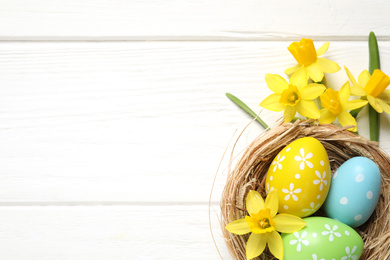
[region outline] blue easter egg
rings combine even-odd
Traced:
[[[381,186],[381,173],[376,163],[369,159],[364,157],[355,157],[348,160],[341,165],[333,175],[332,183],[326,200],[323,206],[327,216],[340,221],[352,227],[357,227],[366,222],[374,211],[379,198]]]

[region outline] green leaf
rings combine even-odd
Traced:
[[[243,102],[240,99],[229,93],[226,93],[226,96],[231,100],[238,106],[254,118],[255,118],[258,123],[264,127],[264,129],[268,130],[269,128],[267,124],[252,110]]]
[[[380,59],[378,46],[376,37],[374,33],[375,32],[370,32],[369,37],[369,72],[372,76],[373,71],[376,69],[380,69]],[[373,140],[379,139],[379,114],[375,116],[375,111],[369,104],[369,118],[373,117],[372,118],[372,122],[371,124],[371,119],[369,119],[370,129],[370,139]],[[350,111],[350,113],[355,119],[359,113],[363,108],[363,107]],[[371,131],[373,134],[372,138],[371,136]]]
[[[355,110],[350,111],[350,113],[355,119],[359,113],[364,107],[360,107],[362,108],[353,109]]]
[[[374,33],[375,32],[370,32],[369,37],[369,71],[371,76],[375,69],[380,69],[380,64],[379,51],[376,37]],[[380,122],[379,113],[369,105],[369,120],[370,136],[370,140],[378,142],[379,140],[379,136]]]
[[[372,74],[375,69],[380,69],[380,62],[379,51],[376,37],[374,33],[375,32],[370,32],[369,39],[369,72],[372,76]]]

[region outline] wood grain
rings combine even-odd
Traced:
[[[219,259],[210,234],[208,219],[208,203],[214,177],[223,153],[228,148],[219,170],[211,200],[211,226],[224,259],[231,259],[224,244],[218,220],[218,205],[225,182],[231,149],[240,132],[252,120],[225,97],[225,91],[240,97],[272,127],[282,114],[259,109],[259,102],[271,93],[263,80],[266,73],[282,74],[285,68],[295,64],[287,49],[291,41],[306,37],[315,39],[317,48],[325,41],[330,41],[330,48],[325,56],[349,68],[355,76],[368,66],[367,38],[370,31],[375,31],[379,41],[382,68],[388,75],[390,70],[390,2],[381,0],[369,1],[334,0],[321,2],[308,0],[289,1],[225,0],[129,0],[35,0],[1,0],[0,8],[0,260],[74,260]],[[236,146],[234,158],[264,129],[255,123],[248,126]],[[382,116],[381,147],[390,153],[390,116]],[[327,76],[329,86],[338,89],[347,79],[345,71]],[[359,133],[368,137],[367,113],[363,110],[359,119]]]
[[[218,164],[236,129],[240,132],[251,120],[224,96],[226,91],[239,97],[258,113],[260,101],[271,93],[263,80],[266,73],[278,73],[283,75],[284,68],[294,65],[294,60],[285,48],[290,42],[163,42],[27,42],[11,43],[1,42],[0,47],[0,83],[0,204],[5,205],[41,205],[101,203],[108,204],[128,203],[133,204],[162,202],[167,203],[194,202],[207,203],[211,186]],[[368,66],[367,42],[331,42],[330,49],[325,56],[338,62],[341,66],[347,65],[355,76]],[[213,202],[217,203],[224,185],[228,155],[223,163],[218,176]],[[255,123],[243,137],[236,150],[238,152],[263,130]],[[390,42],[380,42],[382,67],[386,72],[390,67]],[[389,116],[382,116],[381,146],[390,152],[390,145],[388,132]],[[347,79],[345,72],[341,71],[328,76],[329,85],[338,89]],[[260,116],[272,126],[282,114],[264,110]],[[363,114],[359,129],[361,134],[367,136],[367,123]]]
[[[277,0],[273,1],[239,0],[168,0],[164,1],[156,0],[134,0],[130,1],[94,0],[70,0],[66,1],[56,0],[36,0],[33,5],[29,0],[2,0],[0,4],[0,38],[4,40],[115,40],[283,40],[298,39],[302,37],[310,37],[319,40],[366,40],[370,31],[375,31],[379,39],[389,40],[390,20],[388,13],[390,2],[381,0],[371,1],[351,1],[347,0],[315,1],[308,0],[290,1]]]
[[[0,220],[2,224],[0,228],[0,258],[6,260],[17,259],[40,260],[44,259],[69,260],[100,259],[136,260],[163,259],[169,260],[190,259],[200,259],[214,260],[219,258],[211,237],[206,208],[202,206],[193,205],[191,206],[82,206],[71,207],[67,206],[33,207],[0,207]],[[224,246],[217,218],[213,214],[213,221],[212,226],[221,252],[226,259],[230,259],[227,250]]]

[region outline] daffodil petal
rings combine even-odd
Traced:
[[[383,110],[376,98],[370,95],[367,95],[367,99],[371,106],[379,113],[383,113]]]
[[[278,259],[283,259],[284,255],[284,248],[282,239],[280,235],[277,231],[274,230],[274,231],[267,233],[267,239],[268,247],[271,253]]]
[[[307,72],[306,73],[306,68],[302,66],[294,72],[290,78],[289,83],[298,87],[302,87],[306,85],[309,78]]]
[[[316,52],[317,52],[317,56],[322,56],[327,51],[329,46],[329,42],[327,42],[323,44]]]
[[[248,212],[250,216],[252,216],[258,213],[259,211],[264,209],[264,201],[260,194],[256,191],[252,190],[250,190],[247,196],[246,201],[246,207]]]
[[[320,124],[329,124],[335,121],[337,117],[331,112],[328,109],[324,108],[320,110],[320,114],[321,114],[319,121]]]
[[[358,84],[353,76],[347,67],[344,66],[346,72],[348,77],[352,84],[352,85],[357,86]]]
[[[339,91],[340,100],[341,104],[343,104],[348,101],[348,100],[350,96],[350,84],[348,80],[341,88]]]
[[[378,98],[377,99],[377,100],[379,104],[385,113],[386,112],[388,114],[390,114],[390,106],[384,101]]]
[[[246,256],[247,260],[253,259],[254,258],[260,255],[264,250],[266,246],[266,235],[264,234],[256,234],[252,233],[249,238],[247,242],[246,249]]]
[[[284,110],[284,105],[280,103],[279,102],[281,96],[282,95],[274,93],[264,99],[260,104],[260,106],[269,110],[277,112]]]
[[[298,64],[294,66],[286,69],[285,71],[285,75],[286,74],[290,76],[292,74],[302,66]]]
[[[370,77],[370,73],[366,70],[365,70],[361,72],[358,78],[358,82],[360,86],[364,87],[367,83]]]
[[[296,113],[296,107],[294,106],[287,106],[285,107],[284,116],[284,121],[285,123],[290,122],[291,122],[291,121],[294,117]]]
[[[288,84],[286,80],[280,76],[276,74],[266,74],[265,79],[269,89],[274,92],[278,94],[281,94],[284,90],[288,88]]]
[[[320,112],[316,105],[314,101],[303,100],[299,100],[301,101],[296,105],[298,113],[302,115],[303,116],[313,119],[318,119],[320,116]]]
[[[276,215],[273,219],[275,223],[274,228],[278,231],[284,233],[292,233],[301,230],[306,224],[304,220],[294,215],[286,214],[283,213]]]
[[[335,62],[324,58],[317,58],[317,60],[316,62],[320,68],[321,68],[322,72],[327,73],[334,73],[340,70],[341,69],[339,65]]]
[[[390,103],[390,90],[386,90],[388,89],[385,90],[377,97],[387,103]]]
[[[352,128],[347,129],[350,131],[356,132],[357,130],[356,125],[356,121],[354,117],[348,112],[344,110],[338,115],[338,119],[340,123],[343,127],[348,126],[355,126]]]
[[[244,217],[240,219],[236,220],[226,225],[225,227],[230,233],[241,235],[249,233],[251,231]]]
[[[265,202],[265,208],[269,208],[270,210],[270,217],[272,218],[277,214],[279,205],[279,199],[278,195],[277,190],[272,190],[267,196]]]
[[[366,96],[367,94],[363,88],[359,85],[352,85],[354,86],[350,86],[351,94],[351,95],[358,96]]]
[[[312,100],[316,98],[322,94],[326,89],[325,85],[313,83],[312,84],[308,84],[308,85],[300,89],[299,90],[302,99],[308,100]]]
[[[318,64],[317,60],[316,62],[306,67],[307,71],[308,74],[311,79],[315,82],[321,82],[324,76],[324,74],[322,70]]]
[[[344,110],[346,110],[348,111],[363,107],[363,106],[367,105],[368,101],[367,100],[363,100],[357,99],[356,100],[352,100],[345,103],[343,105]]]

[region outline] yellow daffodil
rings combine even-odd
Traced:
[[[357,131],[355,118],[347,111],[355,109],[365,106],[368,102],[365,100],[354,100],[348,101],[350,94],[350,85],[348,81],[347,81],[338,92],[329,88],[320,96],[322,106],[325,107],[321,111],[321,116],[319,120],[319,124],[329,124],[338,119],[342,126],[348,126],[352,125],[355,127],[347,129],[353,132]]]
[[[273,74],[267,74],[265,79],[268,86],[271,91],[276,92],[263,100],[260,105],[261,106],[272,111],[278,112],[284,110],[284,122],[290,122],[297,112],[303,116],[314,119],[318,119],[320,116],[320,112],[313,100],[323,93],[326,89],[324,85],[314,83],[308,84],[306,79],[304,78],[291,77],[289,83],[279,75]]]
[[[246,205],[249,216],[236,220],[226,225],[226,228],[229,232],[240,235],[246,234],[252,232],[247,242],[246,249],[246,258],[249,260],[259,256],[264,250],[267,244],[270,251],[276,258],[283,259],[284,253],[284,249],[281,235],[277,232],[292,233],[301,230],[306,224],[302,219],[296,216],[288,214],[277,214],[279,203],[278,195],[276,190],[271,191],[266,198],[265,202],[258,192],[252,190],[247,194]]]
[[[385,112],[390,114],[390,105],[389,107],[390,99],[390,90],[385,89],[390,85],[390,77],[378,69],[374,70],[372,77],[366,69],[360,74],[358,78],[358,83],[348,69],[345,66],[345,69],[349,78],[352,83],[351,90],[351,94],[358,96],[365,97],[373,108],[379,113]]]
[[[323,78],[325,73],[333,73],[341,70],[338,64],[334,62],[324,58],[318,58],[322,55],[327,51],[330,43],[326,43],[316,51],[312,39],[302,39],[298,42],[294,42],[287,48],[294,57],[298,63],[296,66],[286,69],[285,73],[293,78],[297,78],[304,77],[307,81],[310,77],[314,82],[320,82]]]

